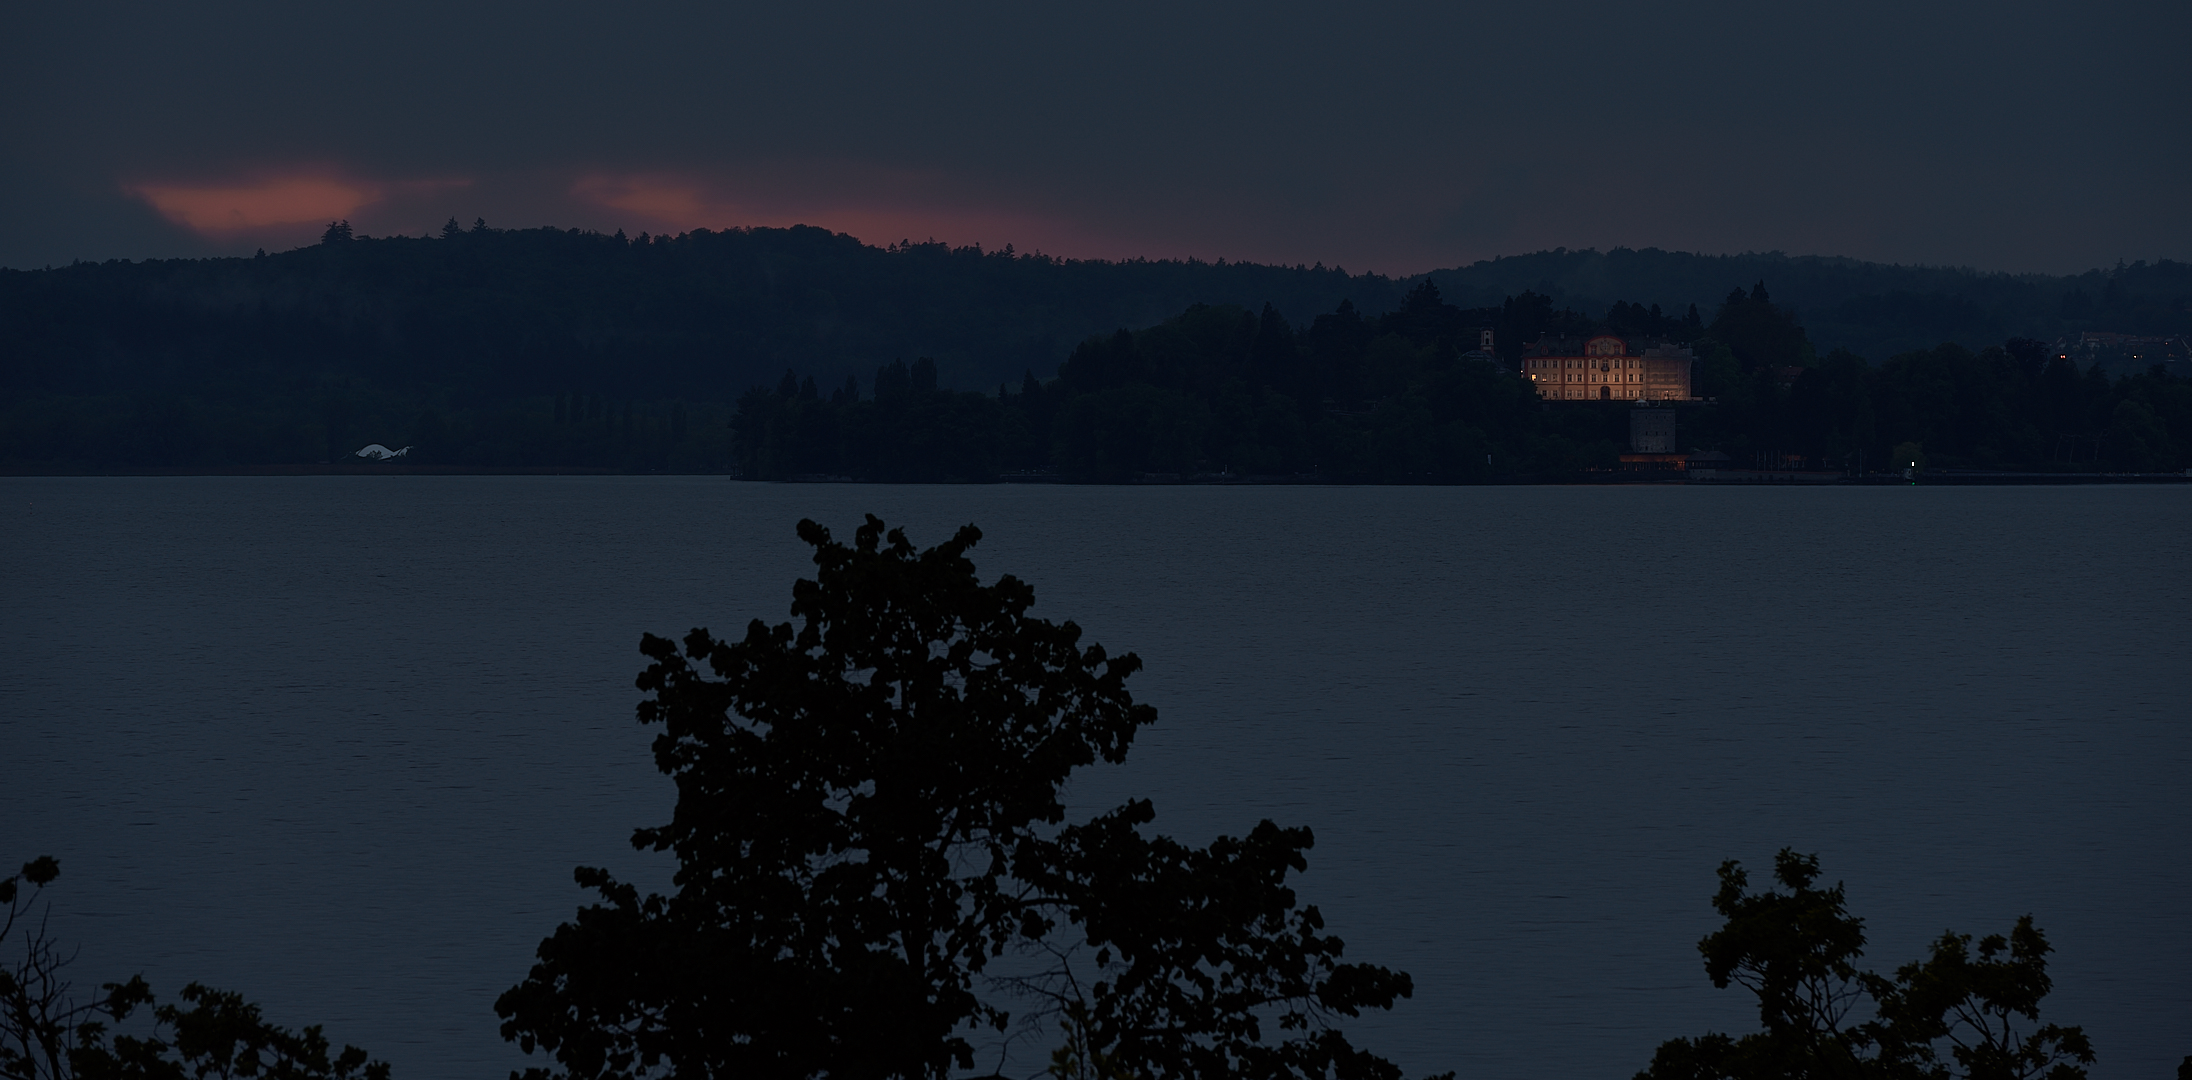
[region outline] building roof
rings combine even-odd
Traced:
[[[1653,341],[1648,343],[1626,339],[1614,334],[1596,334],[1585,337],[1567,336],[1545,336],[1526,347],[1525,355],[1529,357],[1576,358],[1588,356],[1587,347],[1591,342],[1610,341],[1618,343],[1621,351],[1609,355],[1663,359],[1692,359],[1694,354],[1689,346],[1670,342]],[[1643,346],[1640,352],[1637,345]]]
[[[1603,338],[1609,338],[1622,343],[1623,355],[1627,355],[1627,343],[1613,334],[1584,337],[1543,337],[1527,346],[1527,356],[1578,357],[1584,355],[1586,342]]]

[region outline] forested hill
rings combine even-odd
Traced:
[[[1155,324],[1195,303],[1273,304],[1303,320],[1348,300],[1369,311],[1390,308],[1404,290],[1387,278],[1326,269],[1175,261],[1074,261],[930,243],[879,248],[816,228],[734,230],[637,239],[552,229],[501,230],[448,230],[444,238],[357,238],[259,257],[82,264],[48,271],[0,272],[0,342],[10,394],[104,394],[126,389],[219,387],[222,394],[271,391],[305,382],[403,394],[444,393],[472,401],[576,389],[617,397],[723,400],[794,367],[834,382],[899,358],[932,357],[947,386],[982,387],[1052,371],[1072,348],[1090,335]]]
[[[1694,303],[1709,312],[1732,285],[1767,280],[1777,301],[1799,315],[1820,354],[1844,348],[1877,362],[1897,354],[1952,342],[1974,350],[2016,337],[2050,341],[2093,329],[2149,335],[2192,334],[2192,264],[2165,260],[2065,276],[1983,273],[1961,268],[1898,266],[1834,257],[1752,254],[1713,256],[1657,250],[1616,249],[1607,252],[1560,250],[1501,258],[1425,275],[1451,301],[1465,308],[1497,305],[1505,297],[1531,290],[1549,297],[1557,306],[1598,313],[1621,301],[1679,311]]]
[[[2192,266],[2163,261],[2073,277],[2010,276],[1775,255],[1712,257],[1655,251],[1543,252],[1400,280],[1324,268],[1188,261],[1077,261],[928,243],[877,248],[815,228],[733,230],[630,239],[569,230],[458,229],[453,221],[440,238],[354,238],[338,227],[317,245],[261,257],[106,263],[0,273],[0,468],[252,466],[332,461],[369,442],[420,444],[422,456],[449,465],[694,469],[727,464],[732,417],[747,391],[798,375],[788,394],[875,397],[878,370],[912,360],[930,387],[987,393],[1051,378],[1084,341],[1154,327],[1202,305],[1301,329],[1337,314],[1428,352],[1393,371],[1435,368],[1475,345],[1475,326],[1494,326],[1508,361],[1535,334],[1604,328],[1690,341],[1726,313],[1728,289],[1771,280],[1777,313],[1810,332],[1803,349],[1752,357],[1730,339],[1746,374],[1767,363],[1807,364],[1841,346],[1878,365],[1894,352],[1955,342],[1976,351],[2012,338],[2048,339],[2086,329],[2179,334],[2191,331]],[[1404,386],[1379,389],[1337,369],[1279,391],[1307,421],[1407,399]],[[1403,301],[1427,283],[1446,295],[1435,334]],[[1177,373],[1148,372],[1154,386]]]

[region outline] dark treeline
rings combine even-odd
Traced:
[[[1083,337],[1118,326],[1146,326],[1197,301],[1277,302],[1284,310],[1323,311],[1343,299],[1380,309],[1399,295],[1389,279],[1324,268],[1170,261],[1098,262],[921,242],[878,248],[816,228],[697,231],[672,237],[458,226],[452,220],[439,237],[360,238],[333,226],[322,244],[263,257],[107,263],[0,273],[0,464],[23,467],[191,467],[328,461],[372,442],[415,445],[414,460],[475,466],[584,466],[625,469],[717,469],[727,464],[727,412],[742,391],[789,365],[835,378],[899,354],[934,356],[946,382],[985,386],[1003,372],[1048,371]]]
[[[1426,275],[1453,301],[1464,306],[1488,305],[1526,290],[1547,294],[1560,306],[1600,312],[1620,299],[1661,304],[1670,310],[1717,301],[1732,283],[1767,280],[1778,302],[1796,309],[1821,355],[1843,348],[1876,360],[1953,341],[1973,349],[2019,337],[2050,341],[2092,330],[2154,335],[2192,334],[2186,299],[2192,296],[2192,264],[2171,261],[2141,262],[2071,275],[1979,273],[1961,268],[1886,265],[1845,258],[1759,254],[1711,256],[1658,250],[1617,248],[1607,252],[1558,250],[1498,258]]]
[[[969,479],[1029,470],[1087,479],[1198,472],[1452,481],[1566,473],[1607,463],[1627,436],[1619,409],[1540,408],[1509,374],[1460,359],[1489,326],[1508,370],[1532,338],[1595,329],[1701,344],[1701,390],[1722,404],[1683,412],[1683,445],[1822,458],[1920,441],[1934,463],[2168,465],[2188,442],[2164,385],[2049,370],[2035,343],[2092,328],[2151,335],[2192,333],[2192,266],[2164,261],[2072,277],[2016,276],[1773,255],[1710,257],[1657,251],[1551,252],[1487,262],[1404,281],[1328,268],[1171,261],[1092,262],[922,242],[876,248],[815,228],[698,231],[669,238],[451,224],[438,237],[360,237],[336,226],[319,245],[260,257],[103,263],[0,273],[0,467],[16,470],[249,468],[337,461],[368,443],[414,447],[408,461],[438,466],[707,471],[742,465],[755,474]],[[1745,344],[1720,292],[1756,273],[1775,283],[1779,344]],[[1407,301],[1427,281],[1461,304]]]
[[[1681,446],[1725,452],[1738,465],[1884,470],[1897,455],[1919,455],[1931,467],[2154,471],[2192,466],[2192,381],[2156,370],[2115,380],[2028,338],[1973,351],[1952,343],[1898,355],[1877,366],[1845,349],[1820,357],[1799,320],[1760,284],[1728,294],[1707,323],[1693,305],[1680,315],[1620,301],[1596,319],[1528,291],[1494,308],[1458,309],[1426,280],[1395,309],[1373,319],[1346,302],[1297,329],[1278,310],[1199,305],[1150,329],[1091,338],[1074,350],[1052,381],[1026,376],[989,394],[941,389],[933,361],[894,362],[878,370],[865,397],[856,379],[829,389],[788,369],[773,389],[755,388],[740,400],[734,440],[739,464],[753,478],[842,477],[888,481],[976,481],[1032,472],[1083,483],[1300,476],[1340,482],[1472,482],[1580,477],[1620,467],[1631,405],[1621,402],[1541,402],[1516,369],[1522,341],[1609,331],[1633,340],[1683,342],[1697,351],[1697,391],[1712,402],[1679,409]],[[1480,329],[1493,329],[1501,356],[1475,353]]]

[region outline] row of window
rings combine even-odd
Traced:
[[[1548,386],[1540,388],[1541,397],[1549,399],[1587,399],[1591,398],[1614,399],[1610,386],[1601,385],[1593,389],[1578,386],[1558,387]],[[1685,400],[1679,392],[1667,389],[1653,389],[1638,392],[1632,396],[1664,400]],[[1630,400],[1632,395],[1626,391],[1618,397],[1622,400]]]
[[[1599,363],[1587,360],[1565,359],[1543,359],[1529,361],[1528,367],[1537,369],[1556,368],[1598,367]],[[1641,361],[1634,359],[1623,359],[1610,362],[1614,369],[1636,369],[1642,366]]]

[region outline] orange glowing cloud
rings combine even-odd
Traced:
[[[382,200],[386,190],[379,184],[323,176],[299,175],[268,178],[253,183],[206,186],[171,184],[138,184],[126,190],[145,200],[169,220],[201,233],[225,233],[346,218],[360,208]]]
[[[697,185],[672,179],[637,177],[618,178],[595,176],[582,179],[574,185],[573,194],[604,206],[627,211],[664,224],[702,224],[715,219],[742,217],[740,208],[719,202],[711,198]]]
[[[994,207],[961,205],[957,199],[939,196],[940,178],[923,176],[866,177],[869,183],[852,183],[853,190],[818,190],[838,185],[805,185],[798,177],[771,177],[745,186],[765,194],[749,199],[724,196],[716,186],[687,177],[671,175],[594,175],[577,180],[570,193],[580,200],[635,215],[649,225],[671,229],[704,227],[812,225],[846,233],[875,245],[931,237],[958,243],[1007,244],[1089,255],[1114,253],[1095,249],[1113,246],[1060,221]]]

